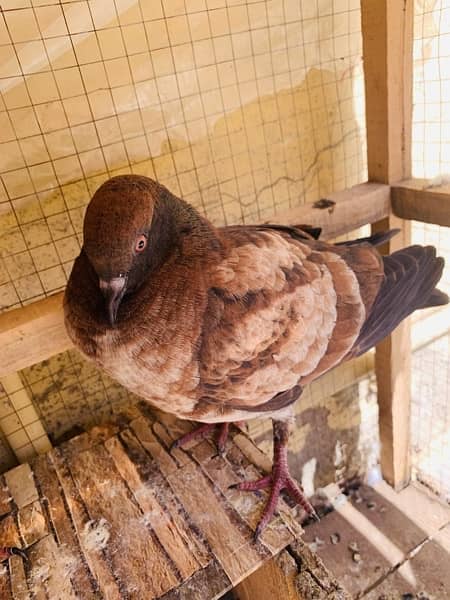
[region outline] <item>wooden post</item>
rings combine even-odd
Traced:
[[[367,135],[368,149],[368,180],[391,184],[410,177],[411,159],[412,79],[413,0],[361,0],[363,48],[365,75]],[[384,478],[397,489],[407,485],[409,478],[410,379],[411,357],[410,325],[407,320],[399,326],[392,335],[378,346],[376,352],[376,369],[380,417],[381,465]],[[374,231],[400,226],[401,233],[390,242],[386,251],[390,253],[410,243],[410,224],[392,215],[372,227]]]

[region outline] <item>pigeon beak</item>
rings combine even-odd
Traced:
[[[126,276],[122,276],[114,277],[108,280],[99,279],[99,287],[105,299],[109,322],[112,327],[115,324],[118,310],[126,288]]]

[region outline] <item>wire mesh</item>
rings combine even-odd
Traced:
[[[364,105],[359,0],[287,0],[255,1],[233,0],[79,1],[73,2],[4,0],[0,14],[0,311],[21,306],[63,289],[75,257],[79,254],[84,210],[93,192],[109,176],[131,172],[151,176],[190,202],[216,224],[263,221],[280,211],[366,180]],[[87,427],[113,414],[132,399],[126,393],[71,352],[21,372],[22,392],[30,396],[46,432],[56,441],[75,427]],[[25,443],[17,449],[27,453],[36,441],[19,433],[25,427],[11,403],[13,414],[5,414],[17,429],[9,433]]]
[[[441,185],[450,182],[450,0],[416,0],[415,5],[414,33],[413,127],[412,132],[412,173],[414,177],[430,179],[429,185]],[[414,350],[412,382],[412,412],[411,431],[413,476],[425,483],[443,498],[450,500],[450,445],[450,416],[449,355],[450,307],[415,314],[412,332]],[[446,266],[439,288],[450,293],[450,232],[448,228],[420,223],[413,223],[413,242],[434,245],[446,260]]]

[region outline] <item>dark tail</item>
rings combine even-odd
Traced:
[[[374,303],[349,356],[359,356],[377,344],[392,332],[398,324],[416,309],[442,305],[449,302],[448,296],[435,288],[441,277],[444,265],[444,259],[436,256],[436,249],[431,246],[424,247],[416,245],[398,251],[389,256],[383,256],[385,277]]]

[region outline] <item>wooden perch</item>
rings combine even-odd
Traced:
[[[21,547],[29,558],[25,568],[21,557],[14,555],[0,575],[0,597],[5,600],[16,600],[30,597],[93,600],[100,597],[106,600],[179,599],[211,600],[218,598],[262,566],[261,576],[246,583],[246,597],[271,600],[307,600],[312,597],[349,598],[298,539],[302,532],[289,507],[281,502],[279,515],[265,530],[256,544],[251,540],[264,500],[263,496],[229,489],[230,484],[262,474],[255,464],[260,464],[264,456],[243,434],[236,431],[225,456],[218,456],[215,447],[208,441],[197,442],[186,451],[178,449],[170,453],[168,449],[172,441],[191,426],[166,415],[155,416],[146,406],[130,409],[121,429],[114,425],[98,427],[37,458],[29,465],[22,465],[6,473],[0,482],[0,536],[2,544]],[[267,574],[278,572],[277,593],[272,594]],[[268,564],[277,555],[277,561],[272,568]],[[309,595],[312,588],[323,595]],[[268,588],[260,590],[264,580]]]
[[[3,357],[0,363],[0,377],[40,362],[68,349],[72,346],[64,327],[62,308],[62,292],[22,308],[11,310],[0,315],[0,345],[3,349]],[[390,187],[382,184],[366,183],[341,192],[334,193],[317,203],[304,204],[277,215],[270,222],[285,224],[306,224],[323,227],[323,238],[328,239],[348,232],[365,224],[374,222],[388,216],[390,207]]]
[[[438,186],[433,186],[430,181],[418,179],[409,179],[401,182],[392,187],[392,208],[394,213],[399,217],[410,220],[415,220],[450,227],[450,185]]]

